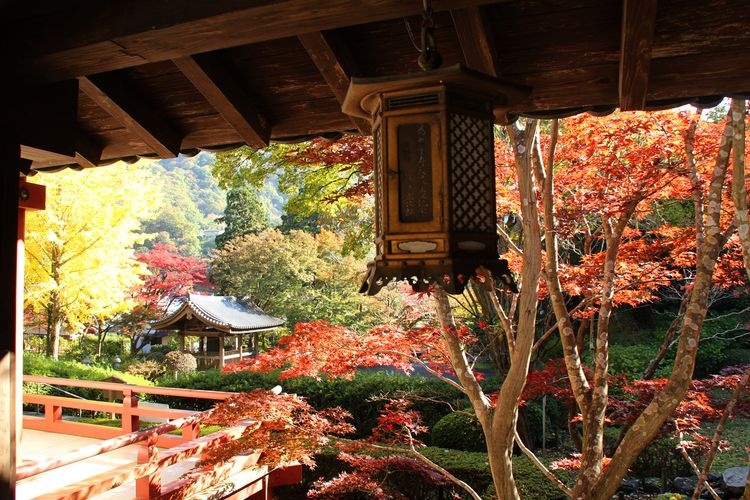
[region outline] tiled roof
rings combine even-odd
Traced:
[[[213,296],[190,294],[178,308],[163,318],[152,323],[153,329],[168,329],[176,323],[186,317],[190,319],[191,314],[207,325],[224,332],[231,333],[245,333],[272,329],[283,325],[285,320],[267,314],[255,305],[241,301],[232,296]]]

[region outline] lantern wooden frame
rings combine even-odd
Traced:
[[[437,282],[450,293],[461,293],[468,280],[481,265],[504,281],[509,288],[516,290],[506,260],[499,259],[497,246],[494,161],[494,122],[510,104],[526,96],[529,90],[460,66],[399,77],[367,79],[352,79],[343,107],[345,113],[371,119],[374,142],[374,163],[376,214],[376,258],[370,263],[361,291],[373,295],[391,280],[407,279],[416,291],[424,291],[431,282]]]

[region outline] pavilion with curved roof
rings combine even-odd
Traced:
[[[257,353],[260,332],[272,331],[282,326],[285,320],[267,314],[255,305],[232,296],[213,296],[189,294],[179,306],[164,317],[152,323],[152,329],[178,336],[181,350],[193,354],[198,362],[199,369],[222,368],[227,364],[236,363]]]

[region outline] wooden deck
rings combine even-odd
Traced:
[[[95,498],[102,499],[152,499],[199,498],[256,499],[267,498],[273,487],[298,483],[302,478],[301,465],[292,463],[273,468],[258,464],[260,451],[239,454],[207,470],[195,470],[203,452],[237,438],[254,422],[245,420],[199,438],[202,422],[211,411],[202,412],[165,408],[154,405],[139,405],[139,394],[157,394],[187,398],[222,400],[232,397],[234,393],[167,388],[34,376],[26,375],[24,381],[53,386],[90,388],[122,394],[122,404],[40,394],[23,394],[24,403],[44,408],[41,415],[24,414],[16,476],[15,498],[23,499],[50,500]],[[74,418],[62,416],[65,409],[120,415],[121,426],[116,428],[79,422]],[[139,430],[141,420],[162,420],[147,429]],[[181,430],[181,436],[168,433]]]
[[[17,482],[16,489],[16,499],[21,500],[30,500],[46,494],[51,494],[67,486],[137,461],[138,451],[141,445],[132,445],[49,471]],[[26,429],[22,432],[19,464],[29,460],[40,461],[72,451],[100,442],[98,439],[48,432],[30,429]],[[90,498],[98,499],[135,499],[135,481],[133,480],[105,493]],[[197,459],[189,459],[164,469],[162,478],[164,482],[173,481],[193,468]]]

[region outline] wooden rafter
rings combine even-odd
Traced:
[[[151,108],[129,89],[120,75],[108,74],[100,74],[87,77],[79,77],[80,88],[101,107],[117,120],[132,133],[136,135],[152,149],[159,157],[166,158],[174,157],[179,154],[181,139],[180,135]]]
[[[451,14],[455,28],[467,66],[493,76],[500,76],[497,61],[497,53],[491,29],[487,21],[487,16],[483,14],[480,7],[470,7],[452,10]]]
[[[332,33],[325,33],[317,31],[297,36],[299,40],[340,104],[343,104],[352,76],[357,76],[358,72],[356,63],[347,47]],[[370,126],[368,122],[360,118],[352,117],[351,119],[354,125],[361,134],[370,134]]]
[[[76,150],[75,159],[80,166],[84,167],[96,167],[101,160],[102,148],[97,144],[85,133],[78,129],[75,134],[76,138]]]
[[[187,78],[215,109],[238,133],[248,145],[257,148],[261,148],[268,145],[271,133],[271,125],[268,120],[256,107],[253,99],[238,80],[231,73],[225,65],[216,56],[207,53],[173,60],[174,63],[183,74]]]
[[[650,67],[656,22],[657,0],[623,0],[619,78],[619,102],[621,110],[633,110],[644,109],[648,92]]]
[[[53,80],[98,73],[182,57],[189,55],[292,36],[302,33],[320,31],[414,15],[421,12],[421,2],[397,0],[344,0],[333,2],[321,2],[317,0],[258,0],[251,2],[197,2],[193,0],[176,0],[168,2],[131,1],[105,2],[89,0],[70,10],[70,15],[61,19],[59,9],[25,17],[10,26],[9,36],[21,51],[18,59],[20,73]],[[436,10],[493,2],[498,0],[440,0],[432,3]],[[102,20],[117,20],[113,22],[102,23]]]

